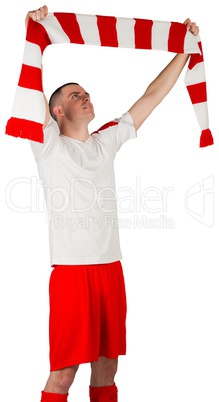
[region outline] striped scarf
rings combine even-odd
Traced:
[[[207,102],[207,94],[204,63],[201,41],[199,36],[194,36],[187,28],[185,24],[174,22],[166,22],[132,18],[117,18],[110,16],[99,16],[57,12],[59,13],[49,13],[47,17],[39,22],[35,22],[31,19],[29,20],[26,37],[23,62],[12,110],[12,117],[7,121],[6,134],[44,143],[43,130],[43,125],[45,117],[45,105],[43,92],[41,67],[43,52],[48,45],[62,43],[70,43],[138,49],[160,50],[178,53],[189,53],[190,57],[185,79],[185,83],[201,130],[200,147],[204,147],[213,144],[213,138],[209,126]]]

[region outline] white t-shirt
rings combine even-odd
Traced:
[[[43,183],[49,224],[50,260],[52,265],[74,265],[108,263],[122,259],[119,237],[114,170],[114,160],[117,152],[125,141],[137,137],[132,118],[127,111],[120,119],[116,119],[109,127],[103,127],[92,135],[84,142],[59,134],[59,127],[52,118],[44,131],[44,144],[29,141],[38,166],[39,176]]]

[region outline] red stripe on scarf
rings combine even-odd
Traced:
[[[6,127],[5,133],[12,136],[30,140],[42,143],[44,142],[43,125],[40,123],[23,119],[11,117],[8,121]]]
[[[140,49],[152,49],[152,31],[153,21],[151,20],[135,19],[135,24],[134,28],[135,36],[135,48]]]
[[[188,67],[190,70],[197,64],[204,61],[203,53],[202,50],[202,46],[201,42],[198,42],[198,45],[201,52],[201,54],[192,54],[190,58],[190,61]]]
[[[30,18],[28,24],[26,38],[27,41],[38,45],[41,49],[42,54],[43,52],[47,46],[51,44],[51,42],[46,30],[41,24],[34,21]]]
[[[193,105],[194,104],[195,104],[208,101],[207,100],[207,97],[206,82],[203,82],[192,85],[188,85],[187,88],[190,97]]]
[[[118,42],[116,24],[117,20],[115,17],[111,17],[101,16],[97,15],[97,24],[99,31],[101,46],[119,47],[118,46]]]
[[[21,87],[36,90],[43,92],[42,81],[42,73],[41,69],[23,64],[22,67],[20,76],[18,84]]]
[[[98,133],[98,132],[106,129],[112,126],[118,125],[118,122],[114,121],[111,121],[107,123],[100,127],[98,130],[93,132],[92,134]]]
[[[173,52],[180,53],[184,53],[184,45],[185,37],[187,32],[187,28],[186,25],[176,22],[171,22],[170,31],[169,29],[168,46],[168,51]]]
[[[69,38],[71,43],[83,44],[85,43],[81,34],[80,28],[75,14],[71,13],[54,13],[55,18],[56,17],[62,28]]]

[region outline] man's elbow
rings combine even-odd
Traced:
[[[145,93],[144,96],[147,97],[147,101],[149,101],[151,108],[151,110],[153,110],[161,103],[164,98],[164,97],[160,91],[152,91],[147,93]]]

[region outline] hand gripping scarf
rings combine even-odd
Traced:
[[[132,18],[118,18],[110,16],[99,16],[57,12],[59,13],[49,13],[47,17],[41,21],[35,22],[30,18],[28,25],[25,44],[23,62],[12,110],[12,117],[7,121],[6,134],[44,143],[43,130],[43,125],[45,117],[45,104],[43,92],[41,67],[43,52],[48,45],[62,43],[70,43],[138,49],[160,50],[178,53],[189,53],[190,57],[185,79],[185,83],[201,130],[200,147],[204,147],[213,144],[213,138],[209,127],[207,101],[207,95],[204,62],[201,42],[199,36],[194,36],[187,28],[185,24],[174,22],[166,22]]]

